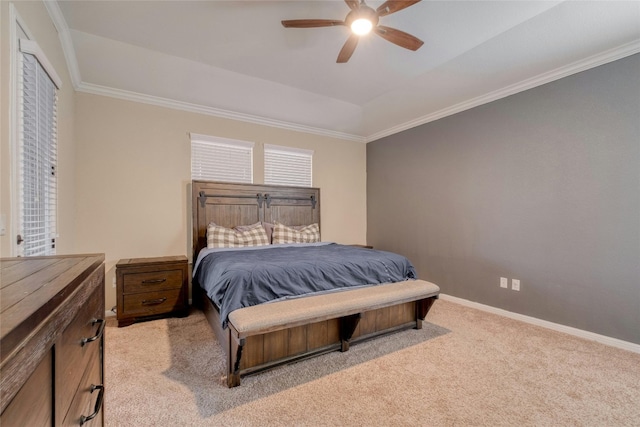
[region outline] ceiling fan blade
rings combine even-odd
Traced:
[[[336,63],[345,63],[349,60],[353,53],[357,45],[359,38],[359,36],[353,33],[347,40],[343,46],[339,54]]]
[[[340,20],[314,19],[298,19],[296,20],[285,20],[281,21],[282,25],[287,28],[303,28],[326,27],[342,25],[345,25],[345,22]]]
[[[409,34],[399,30],[392,28],[378,25],[374,30],[377,34],[386,40],[397,45],[410,50],[416,51],[422,46],[424,42],[417,38]]]
[[[357,10],[359,7],[359,1],[357,0],[345,0],[345,2],[351,10]]]
[[[376,9],[378,16],[385,16],[396,12],[404,9],[412,5],[421,1],[422,0],[389,0],[386,1]]]

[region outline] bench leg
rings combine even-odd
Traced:
[[[245,344],[245,339],[241,339],[239,343],[231,346],[228,363],[227,382],[227,386],[230,388],[235,387],[240,385],[240,376],[239,372],[242,355],[243,348]],[[233,355],[234,357],[233,351],[235,347],[235,361]]]
[[[432,297],[416,301],[416,329],[422,329],[422,323],[433,304],[438,297]]]
[[[342,317],[340,319],[340,329],[341,351],[342,352],[348,351],[350,343],[349,342],[359,322],[362,317],[362,313],[358,313],[353,315]]]

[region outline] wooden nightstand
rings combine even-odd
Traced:
[[[167,256],[169,257],[126,259],[120,260],[116,266],[117,298],[117,318],[119,327],[127,326],[140,319],[151,317],[160,317],[171,313],[181,316],[186,316],[188,312],[188,265],[186,256]]]

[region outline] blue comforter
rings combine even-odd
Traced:
[[[273,245],[249,248],[238,248],[222,250],[204,250],[194,268],[194,279],[206,292],[209,297],[219,308],[223,329],[227,324],[228,316],[233,310],[262,303],[306,295],[323,293],[348,288],[402,281],[416,278],[415,269],[408,259],[400,255],[388,252],[330,243],[326,244]]]

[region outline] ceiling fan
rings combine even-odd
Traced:
[[[282,20],[282,25],[287,28],[303,28],[326,27],[344,25],[350,27],[353,32],[341,49],[336,62],[345,63],[350,59],[357,45],[360,36],[367,34],[372,30],[386,40],[404,48],[415,51],[423,45],[423,41],[405,32],[378,24],[379,18],[402,10],[420,1],[420,0],[387,0],[375,10],[365,4],[365,0],[344,0],[350,9],[350,11],[344,20],[312,19]]]

